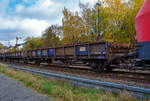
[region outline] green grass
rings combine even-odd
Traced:
[[[6,66],[2,64],[0,64],[0,73],[1,73],[16,80],[21,82],[21,83],[27,87],[31,88],[37,92],[44,95],[49,96],[55,100],[53,101],[139,101],[138,99],[131,97],[128,93],[124,93],[117,95],[112,94],[107,92],[103,92],[103,91],[86,88],[80,87],[71,86],[67,81],[62,79],[62,80],[59,81],[50,79],[43,78],[42,76],[34,75],[28,72],[24,72],[18,71],[11,69]]]

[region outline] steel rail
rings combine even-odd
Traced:
[[[21,66],[10,65],[6,65],[10,68],[14,68],[12,69],[18,70],[32,72],[34,74],[43,75],[45,77],[52,78],[57,80],[62,79],[64,79],[71,83],[71,84],[77,86],[75,85],[82,86],[92,88],[101,89],[99,90],[109,91],[113,93],[117,93],[118,94],[124,92],[122,91],[127,91],[133,96],[140,99],[146,99],[150,98],[150,89],[141,88],[132,86],[125,85],[121,84],[106,82],[92,80],[80,78],[76,77],[68,76],[52,73],[45,72],[32,69],[25,68]]]
[[[84,68],[80,66],[81,67],[75,66],[66,66],[61,64],[57,65],[59,64],[49,64],[41,63],[41,66],[45,66],[44,69],[45,67],[45,69],[49,68],[47,67],[46,66],[54,66],[58,68],[62,68],[60,69],[65,68],[73,70],[78,70],[76,69],[82,70],[91,71],[93,70],[87,67],[87,66]],[[144,73],[140,71],[141,72],[137,72],[125,71],[126,70],[123,71],[119,69],[114,69],[114,70],[110,72],[111,74],[111,72],[117,74],[124,74],[129,75],[127,74],[138,75],[146,76],[150,75],[150,73]],[[31,63],[25,64],[23,65],[34,65],[36,64],[29,62]],[[108,71],[103,71],[103,73],[108,73]],[[16,63],[20,63],[22,62],[18,62]],[[5,62],[4,61],[4,63],[5,63]]]
[[[105,77],[109,78],[113,78],[117,79],[115,78],[124,79],[129,79],[130,80],[140,82],[138,81],[143,82],[149,83],[150,81],[149,77],[146,77],[147,76],[149,75],[150,77],[150,73],[146,74],[148,73],[145,74],[141,73],[132,73],[132,74],[129,72],[117,71],[113,71],[108,73],[107,71],[102,72],[105,73],[105,76],[103,75]],[[49,65],[51,67],[52,66],[59,67],[57,68],[63,69],[64,68],[74,70],[86,70],[88,73],[89,71],[92,72],[92,70],[88,68],[78,68],[72,67],[74,68],[68,67],[55,65],[51,65],[43,64],[41,65],[42,67],[37,67],[38,68],[40,68],[41,71],[41,69],[42,68],[42,70],[45,69],[45,70],[49,69],[50,71]],[[118,74],[117,76],[113,76],[112,72],[113,73]],[[146,78],[141,78],[141,76],[146,76],[144,77]],[[30,66],[30,64],[27,65],[27,64],[24,65]],[[119,74],[123,74],[124,75],[119,75]],[[43,68],[44,65],[46,67]],[[20,62],[19,65],[21,65]],[[11,64],[14,65],[16,64]],[[7,62],[6,64],[8,64]],[[32,64],[31,65],[32,67]]]

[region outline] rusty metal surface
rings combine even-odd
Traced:
[[[65,47],[65,55],[74,55],[75,51],[73,46],[69,47]]]
[[[101,52],[106,51],[106,44],[104,43],[101,43],[97,44],[91,44],[90,47],[90,53],[91,55],[94,54],[92,55],[97,54],[101,51]]]
[[[109,51],[114,54],[121,53],[126,53],[131,51],[131,45],[129,44],[112,44],[112,46],[111,46]]]
[[[130,44],[112,44],[112,48],[124,48],[122,49],[130,48]]]
[[[59,47],[54,48],[55,50],[55,55],[52,57],[50,58],[65,57],[63,58],[68,57],[66,58],[71,57],[74,59],[74,60],[83,58],[84,59],[90,59],[103,58],[103,57],[105,58],[107,54],[107,61],[112,60],[113,56],[116,56],[116,54],[124,53],[122,54],[129,52],[130,48],[130,44],[119,44],[103,42],[96,42],[94,43],[85,43],[73,45],[71,45]],[[10,52],[6,54],[6,53],[4,54],[8,57],[14,57],[18,56],[16,57],[28,56],[29,58],[36,57],[36,55],[41,56],[41,50],[42,52],[42,56],[44,57],[48,57],[48,49],[52,49],[50,48],[45,48],[45,49],[29,50],[13,52]],[[85,46],[87,47],[88,45],[88,55],[87,53],[84,55],[77,55],[77,50],[76,48],[80,46]],[[37,54],[34,52],[37,51]]]
[[[60,48],[56,48],[56,56],[63,56],[64,54],[64,48],[62,47]]]

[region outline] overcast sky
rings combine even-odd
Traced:
[[[95,4],[97,0],[0,0],[0,42],[4,43],[6,45],[8,44],[8,40],[9,40],[14,44],[15,37],[20,37],[35,36],[33,37],[41,36],[43,31],[49,26],[53,24],[57,24],[61,25],[62,13],[63,8],[65,7],[71,10],[72,11],[79,11],[79,2],[85,3],[89,3],[91,7]]]

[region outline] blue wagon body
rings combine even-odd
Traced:
[[[45,58],[57,59],[57,58],[62,60],[63,58],[64,60],[69,59],[76,60],[87,59],[85,60],[90,59],[88,60],[93,59],[94,61],[94,59],[98,60],[103,59],[107,59],[108,45],[108,43],[106,42],[101,42],[103,43],[98,43],[86,44],[82,44],[70,46],[60,47],[52,48],[42,49],[32,50],[28,52],[28,57],[31,58],[43,58],[47,57]]]
[[[150,59],[150,42],[140,42],[142,43],[138,43],[139,48],[138,49],[138,57],[139,59],[149,61]]]
[[[50,57],[54,57],[55,53],[55,49],[48,49],[48,56]]]
[[[89,49],[88,45],[83,45],[81,46],[76,46],[76,55],[88,55],[88,47]]]

